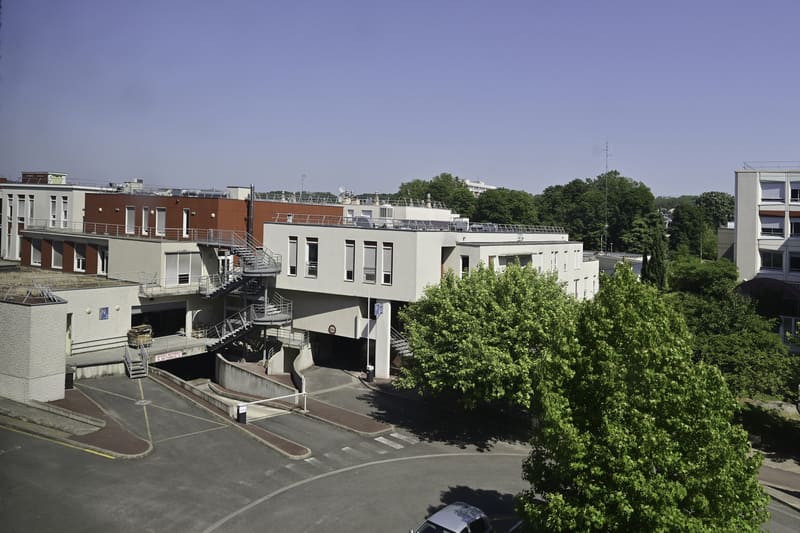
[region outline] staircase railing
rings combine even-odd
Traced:
[[[255,306],[259,305],[263,306],[263,304],[254,304],[228,316],[223,320],[217,324],[208,328],[206,336],[210,338],[221,339],[245,328],[248,324],[252,323],[256,316]]]
[[[265,307],[264,311],[264,315],[283,314],[290,316],[292,316],[293,306],[293,302],[276,292],[273,292],[272,297],[269,302]],[[264,304],[255,304],[259,306]]]
[[[410,345],[405,335],[395,328],[391,328],[390,337],[390,343],[393,348],[399,353],[403,356],[411,356],[414,354],[411,350]]]

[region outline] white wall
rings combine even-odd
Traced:
[[[0,395],[18,401],[25,402],[30,400],[47,401],[63,398],[65,361],[65,336],[63,330],[47,328],[47,325],[59,323],[63,319],[65,304],[52,304],[33,306],[22,305],[0,302],[0,321],[3,325],[3,333],[0,337],[0,345],[2,349],[0,360]]]
[[[138,285],[89,289],[54,291],[58,295],[68,301],[63,305],[62,314],[49,326],[61,334],[66,334],[66,313],[72,313],[72,354],[74,355],[97,349],[122,346],[127,342],[127,333],[131,325],[131,308],[139,304]],[[101,312],[102,308],[107,308],[108,314],[101,320]]]

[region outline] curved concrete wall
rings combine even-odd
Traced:
[[[297,391],[286,385],[267,379],[266,375],[259,375],[231,363],[217,353],[216,362],[216,368],[215,372],[216,376],[215,382],[227,389],[255,396],[267,398],[283,396],[294,393]]]

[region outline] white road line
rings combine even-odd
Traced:
[[[304,460],[307,464],[311,465],[319,469],[327,471],[333,470],[333,468],[327,465],[318,459],[314,457],[310,457]]]
[[[370,456],[367,454],[358,450],[352,448],[348,446],[344,446],[341,450],[346,453],[355,457],[360,460],[364,460],[369,458]]]
[[[391,440],[384,437],[378,437],[374,439],[374,440],[386,446],[388,446],[395,449],[401,449],[405,447],[401,444]]]
[[[346,457],[341,457],[338,453],[334,452],[328,452],[323,454],[326,459],[338,464],[342,465],[351,464]]]
[[[365,441],[359,443],[359,446],[366,449],[372,454],[385,454],[389,452],[384,449],[377,447],[369,442]]]
[[[420,443],[419,442],[419,440],[414,437],[397,433],[391,433],[390,436],[394,438],[402,441],[412,445]]]

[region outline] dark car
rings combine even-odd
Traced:
[[[493,533],[494,529],[485,513],[478,508],[462,502],[454,502],[433,514],[419,526],[409,533]]]

